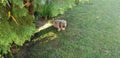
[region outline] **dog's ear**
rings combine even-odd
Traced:
[[[57,24],[56,20],[54,23]]]

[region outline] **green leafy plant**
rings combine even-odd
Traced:
[[[48,17],[46,18],[53,17],[54,17],[60,14],[63,14],[67,9],[71,8],[76,5],[75,2],[75,0],[40,0],[38,1],[34,1],[34,4],[37,4],[35,6],[35,10],[39,11],[42,17]]]
[[[73,7],[74,5],[75,7],[75,0],[54,0],[53,5],[51,12],[51,16],[57,16],[58,14],[62,14],[68,9]]]
[[[33,35],[35,30],[34,24],[32,23],[33,21],[33,19],[31,15],[29,15],[27,9],[22,5],[24,5],[22,0],[0,0],[0,13],[1,17],[0,22],[0,48],[1,58],[3,54],[8,54],[6,53],[11,52],[10,47],[11,49],[11,44],[14,42],[16,45],[21,46],[23,45],[26,40],[30,40],[31,35]],[[18,24],[18,25],[15,23],[16,21]]]
[[[42,17],[42,18],[46,19],[51,17],[51,11],[52,3],[49,3],[51,2],[47,0],[38,0],[40,1],[35,0],[34,2],[35,6],[34,4],[35,7],[34,7],[36,11],[38,11]],[[52,0],[51,1],[52,2]]]

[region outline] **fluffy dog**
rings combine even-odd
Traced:
[[[57,31],[65,30],[67,26],[67,21],[65,20],[56,20],[53,22],[53,26],[59,30]]]

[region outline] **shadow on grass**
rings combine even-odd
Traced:
[[[49,28],[42,30],[41,31],[34,34],[31,38],[31,40],[32,40],[36,39],[42,35],[44,35],[46,33],[51,32],[49,31],[56,32],[51,30],[55,29],[53,27],[49,27]]]
[[[55,31],[54,32],[55,29],[53,27],[49,27],[49,28],[39,31],[41,32],[36,33],[31,37],[31,41],[30,42],[26,42],[24,45],[14,57],[17,58],[22,57],[23,58],[29,58],[29,54],[30,48],[31,48],[35,45],[37,44],[41,44],[47,42],[48,42],[55,39],[56,37],[57,39],[57,33],[56,35],[57,30]],[[18,57],[18,56],[19,56],[20,57]]]

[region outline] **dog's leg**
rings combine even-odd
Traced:
[[[59,29],[58,27],[58,31],[61,31],[60,27]]]

